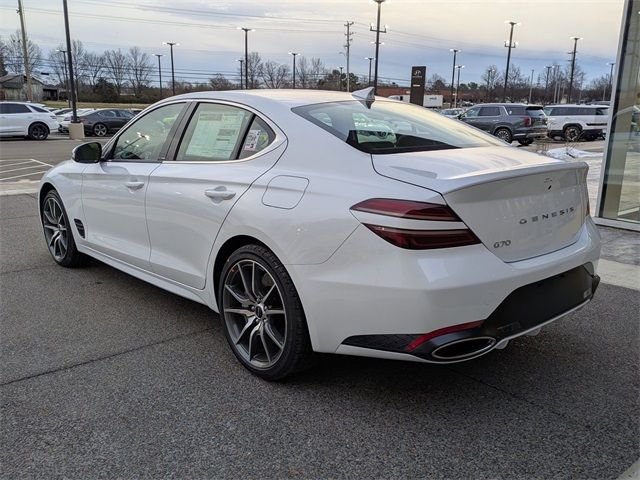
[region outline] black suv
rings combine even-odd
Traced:
[[[535,105],[504,103],[474,105],[458,118],[468,124],[492,134],[509,143],[516,139],[521,145],[529,145],[537,138],[543,138],[547,136],[547,118],[541,105]]]

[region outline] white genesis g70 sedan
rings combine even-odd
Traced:
[[[296,90],[257,90],[186,94],[166,99],[146,109],[103,146],[93,142],[77,146],[70,160],[57,165],[43,177],[39,194],[40,215],[48,250],[59,265],[75,268],[90,256],[159,287],[204,304],[219,313],[232,351],[245,368],[266,379],[280,379],[310,364],[314,351],[436,363],[465,361],[505,346],[511,338],[536,333],[543,326],[590,302],[600,279],[595,272],[600,250],[600,237],[589,214],[585,163],[560,161],[515,148],[474,128],[416,106],[372,96],[370,90],[350,93]]]

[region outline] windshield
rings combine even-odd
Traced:
[[[504,146],[503,142],[481,131],[418,106],[386,101],[375,101],[370,109],[358,101],[345,101],[309,105],[293,108],[293,112],[308,120],[339,138],[355,148],[368,153],[385,154],[489,146]]]

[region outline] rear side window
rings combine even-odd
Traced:
[[[492,107],[482,107],[479,112],[478,116],[500,116],[501,112],[500,111],[500,107],[494,106]]]
[[[101,111],[97,112],[99,116],[106,118],[112,118],[116,116],[114,112],[115,111],[107,110],[105,111]]]
[[[370,108],[358,101],[349,101],[331,102],[294,107],[292,111],[355,148],[367,153],[384,154],[489,146],[505,146],[500,140],[465,124],[415,105],[381,100],[373,103]]]
[[[506,109],[508,114],[511,115],[520,116],[525,115],[525,107],[519,106],[507,106]]]
[[[608,108],[597,108],[595,114],[598,116],[608,116],[609,113]]]
[[[238,157],[240,160],[256,154],[263,150],[275,140],[275,134],[271,128],[259,117],[255,116],[253,121],[247,132]]]
[[[40,107],[35,106],[31,105],[30,108],[34,111],[40,113],[49,113],[48,111]]]
[[[227,105],[207,103],[200,103],[191,119],[181,142],[176,159],[180,161],[224,161],[236,159],[239,145],[244,139],[248,124],[253,120],[253,114],[243,109]],[[258,139],[252,139],[250,144],[242,147],[257,148]]]

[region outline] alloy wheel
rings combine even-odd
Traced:
[[[49,197],[45,202],[43,210],[43,225],[45,234],[45,238],[49,249],[56,261],[62,261],[66,255],[68,246],[68,231],[62,207],[55,198]]]
[[[107,133],[107,129],[105,125],[101,124],[96,124],[98,125],[95,125],[93,130],[95,135],[99,137],[104,137]]]
[[[33,139],[38,140],[42,140],[46,138],[47,136],[47,132],[44,126],[36,124],[31,127],[31,135]]]
[[[502,140],[506,142],[511,142],[511,135],[508,130],[502,129],[501,129],[496,132],[496,136]]]
[[[565,139],[568,141],[573,142],[578,140],[581,134],[581,132],[579,128],[575,127],[568,127],[565,131]]]
[[[231,268],[225,278],[222,299],[223,315],[232,344],[238,354],[255,368],[267,369],[273,366],[282,355],[287,339],[287,319],[282,294],[274,278],[263,265],[256,261],[247,259],[236,262]]]

